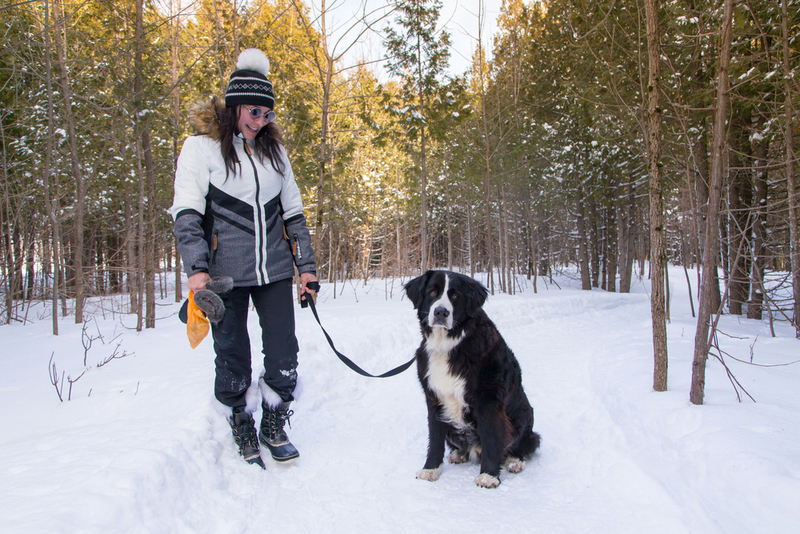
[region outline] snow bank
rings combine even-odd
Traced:
[[[192,352],[176,315],[179,305],[163,302],[157,329],[135,333],[130,317],[107,314],[86,326],[94,340],[84,367],[81,328],[62,319],[60,337],[50,335],[49,308],[36,307],[29,314],[33,324],[0,326],[0,427],[5,428],[0,439],[0,529],[4,532],[298,532],[524,532],[565,533],[794,532],[800,523],[800,456],[796,453],[800,432],[800,365],[757,367],[725,357],[731,371],[756,400],[739,401],[720,362],[709,360],[705,406],[688,403],[695,322],[690,313],[686,288],[673,282],[669,339],[669,392],[652,392],[652,351],[647,294],[641,282],[630,295],[580,290],[564,276],[555,285],[539,282],[539,292],[491,296],[485,308],[521,362],[524,386],[534,406],[542,446],[521,474],[501,473],[501,487],[487,491],[472,484],[479,466],[445,464],[440,481],[431,483],[414,479],[424,461],[427,443],[424,400],[413,370],[391,379],[369,379],[354,374],[336,359],[309,311],[296,308],[301,377],[289,434],[302,456],[289,467],[267,460],[267,471],[243,463],[212,398],[213,352],[209,338]],[[323,323],[339,349],[368,371],[380,373],[408,360],[421,340],[413,309],[399,290],[401,281],[342,284],[335,299],[332,285],[324,285],[318,307]],[[731,357],[766,366],[798,360],[798,344],[789,328],[780,324],[773,339],[766,322],[724,316],[720,344]],[[47,375],[51,354],[60,375],[76,377],[70,400],[61,403]],[[97,368],[117,347],[128,355]],[[260,347],[254,345],[254,362],[258,365]],[[683,273],[676,270],[670,280],[683,280]],[[256,332],[257,319],[251,314],[251,332]]]

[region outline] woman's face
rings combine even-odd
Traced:
[[[243,105],[239,105],[239,117],[237,126],[243,137],[248,140],[253,140],[261,129],[268,124],[269,120],[268,114],[271,110],[267,106]]]

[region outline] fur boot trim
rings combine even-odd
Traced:
[[[263,401],[271,408],[275,408],[279,406],[283,401],[281,397],[273,390],[268,386],[262,378],[259,378],[258,384],[261,394]]]

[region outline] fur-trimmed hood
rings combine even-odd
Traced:
[[[225,109],[224,100],[213,98],[209,100],[202,100],[197,102],[190,107],[189,114],[189,123],[198,134],[207,135],[216,141],[220,141],[220,133],[218,113]]]

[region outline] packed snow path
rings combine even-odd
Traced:
[[[668,329],[670,347],[669,392],[652,392],[652,347],[647,296],[641,284],[633,294],[582,292],[559,279],[562,289],[539,281],[539,292],[491,296],[485,308],[522,364],[524,386],[533,406],[542,446],[521,474],[501,473],[502,486],[492,491],[474,486],[478,465],[446,465],[435,484],[414,479],[424,461],[427,443],[425,403],[413,369],[391,379],[358,377],[335,358],[309,310],[296,309],[301,380],[288,433],[302,455],[293,465],[277,465],[264,452],[266,472],[239,459],[228,426],[212,402],[213,354],[210,337],[192,352],[171,303],[159,308],[159,328],[138,334],[122,327],[132,319],[105,311],[86,330],[102,336],[87,353],[87,373],[73,384],[71,400],[60,402],[46,372],[51,354],[59,372],[75,377],[84,369],[80,327],[61,322],[62,336],[52,337],[45,309],[31,311],[35,324],[0,327],[0,423],[6,429],[0,439],[0,529],[4,532],[229,532],[356,533],[377,532],[708,533],[795,532],[800,522],[800,439],[799,367],[759,368],[729,362],[736,376],[758,401],[739,404],[720,364],[710,360],[705,407],[688,403],[694,328],[684,290],[673,288],[672,319]],[[325,285],[317,308],[338,349],[371,373],[383,372],[410,359],[421,338],[412,305],[401,297],[400,281],[348,284],[333,298],[333,286]],[[759,363],[785,363],[798,358],[798,344],[786,329],[771,339],[767,323],[726,317],[727,351],[748,360],[751,346]],[[260,360],[257,319],[250,314],[255,363]],[[134,354],[95,368],[121,342],[119,350]]]

